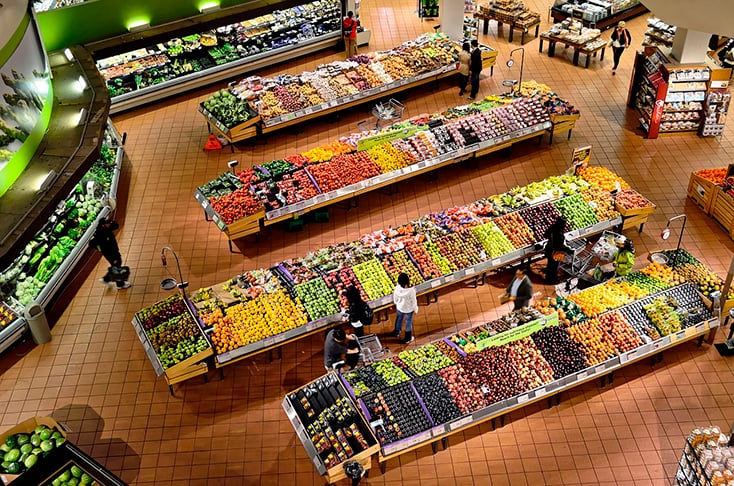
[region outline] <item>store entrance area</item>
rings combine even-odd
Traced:
[[[233,254],[224,235],[207,221],[194,196],[195,189],[228,170],[228,162],[238,160],[237,170],[299,153],[359,131],[358,124],[371,116],[372,105],[357,106],[339,114],[268,135],[266,141],[237,144],[233,150],[202,151],[209,134],[198,104],[227,83],[214,85],[111,117],[118,133],[126,133],[126,205],[117,238],[125,264],[130,267],[132,287],[121,293],[100,284],[108,264],[98,263],[52,329],[53,340],[16,357],[29,346],[12,349],[0,358],[0,429],[5,430],[33,416],[53,416],[68,426],[68,438],[112,472],[134,485],[324,485],[282,409],[283,396],[324,374],[324,333],[318,333],[282,347],[280,356],[264,353],[214,372],[174,385],[174,397],[164,379],[157,377],[130,322],[136,312],[171,295],[159,286],[172,267],[161,265],[161,247],[173,248],[181,262],[181,275],[192,290],[336,243],[351,241],[380,228],[395,227],[430,212],[464,204],[567,171],[574,147],[593,146],[592,164],[611,169],[657,206],[640,234],[635,227],[623,232],[634,241],[638,269],[646,265],[649,252],[671,247],[678,238],[677,226],[667,243],[660,236],[670,217],[688,215],[681,245],[721,276],[725,276],[734,250],[729,234],[686,196],[691,171],[726,166],[734,159],[734,124],[727,125],[720,137],[702,138],[690,133],[646,140],[638,129],[638,114],[626,106],[634,57],[647,28],[645,15],[626,21],[633,40],[612,77],[612,59],[593,57],[587,68],[574,65],[574,51],[558,45],[553,58],[537,51],[539,40],[528,35],[523,65],[506,66],[511,51],[520,45],[519,35],[510,43],[507,31],[493,23],[478,41],[499,51],[495,70],[482,72],[479,97],[508,91],[502,81],[518,79],[541,82],[575,105],[582,115],[571,133],[537,145],[532,139],[468,163],[456,163],[388,189],[376,190],[358,197],[357,206],[332,205],[321,222],[310,221],[299,231],[290,231],[287,224],[269,226],[266,233],[233,241]],[[734,416],[734,360],[721,356],[713,346],[690,341],[665,352],[661,362],[640,361],[616,372],[612,383],[592,380],[560,395],[560,404],[549,408],[544,400],[508,414],[494,431],[490,421],[450,437],[445,451],[423,447],[388,461],[382,474],[375,460],[365,485],[671,484],[687,436],[694,427],[716,425],[727,431]],[[420,299],[413,329],[414,343],[404,345],[390,337],[395,311],[387,322],[376,319],[369,328],[393,354],[489,321],[512,310],[499,299],[512,277],[508,271],[489,275],[484,286],[456,285],[440,290],[436,303]],[[386,49],[434,30],[440,21],[418,18],[415,1],[368,0],[360,6],[361,25],[372,31],[368,51]],[[467,103],[455,77],[399,94],[405,119]],[[333,48],[261,70],[259,76],[299,73],[345,56]],[[542,263],[529,267],[535,301],[552,295],[556,288],[543,284]],[[548,12],[549,1],[529,0],[525,6],[536,12]],[[546,15],[541,14],[541,32],[552,27]],[[720,330],[716,342],[723,343],[729,328]]]

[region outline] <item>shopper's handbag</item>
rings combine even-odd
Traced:
[[[553,251],[552,256],[553,260],[554,260],[558,262],[562,262],[564,260],[565,254],[563,251]]]
[[[511,300],[511,296],[509,293],[505,293],[501,295],[500,294],[499,299],[501,304],[504,304],[510,301]]]

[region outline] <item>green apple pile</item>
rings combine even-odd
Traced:
[[[409,381],[409,378],[402,369],[401,369],[390,359],[385,359],[371,365],[376,372],[384,379],[388,386],[392,386]]]
[[[401,352],[398,356],[400,360],[404,363],[418,375],[422,376],[454,364],[452,360],[445,355],[432,344],[428,344],[419,348],[413,349],[408,349]]]
[[[429,255],[434,262],[438,267],[443,275],[447,275],[452,273],[458,270],[455,264],[454,264],[441,253],[438,247],[434,242],[430,241],[424,242],[424,246]]]
[[[295,285],[294,290],[303,303],[304,306],[312,321],[327,316],[339,313],[338,297],[335,290],[328,287],[323,279],[319,277],[311,280],[307,282]]]
[[[494,222],[489,222],[479,226],[472,227],[471,231],[480,242],[490,256],[494,258],[511,252],[515,249],[513,245]]]
[[[555,202],[554,204],[563,217],[568,221],[572,229],[577,229],[587,227],[599,222],[594,211],[583,198],[579,193],[574,195]]]
[[[353,267],[353,271],[366,293],[370,300],[375,300],[392,293],[394,288],[391,280],[384,268],[377,259],[372,259],[359,264]]]

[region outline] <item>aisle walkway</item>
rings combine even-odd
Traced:
[[[664,245],[658,237],[668,218],[684,212],[690,216],[682,244],[724,275],[734,246],[722,229],[684,197],[691,170],[728,165],[734,155],[732,123],[720,139],[704,139],[689,135],[645,141],[635,129],[637,116],[625,107],[633,53],[625,53],[618,75],[611,77],[611,59],[593,61],[588,70],[571,65],[571,53],[560,51],[554,60],[537,52],[538,40],[527,43],[524,79],[546,83],[581,109],[582,117],[570,141],[560,136],[552,146],[528,143],[482,159],[474,170],[458,166],[441,170],[438,179],[419,178],[391,196],[378,192],[359,198],[358,210],[331,209],[329,223],[308,225],[303,233],[287,233],[276,227],[267,238],[243,240],[244,255],[229,253],[225,238],[204,218],[192,195],[195,188],[220,174],[233,157],[227,150],[211,153],[201,151],[208,133],[196,105],[221,84],[113,118],[119,131],[128,133],[130,193],[119,239],[122,252],[133,271],[133,288],[123,292],[108,291],[96,281],[104,266],[99,263],[53,329],[53,342],[32,350],[0,376],[0,429],[4,430],[31,416],[52,415],[70,426],[70,439],[133,485],[209,485],[322,484],[281,409],[282,395],[322,374],[320,336],[283,347],[283,359],[269,363],[264,355],[226,368],[223,382],[212,371],[209,384],[197,379],[177,387],[172,398],[164,381],[155,375],[129,322],[134,312],[167,296],[157,285],[171,271],[160,266],[159,250],[167,244],[176,250],[193,289],[339,241],[349,241],[368,231],[402,223],[434,210],[466,202],[565,171],[573,146],[593,144],[593,162],[613,169],[659,206],[641,236],[630,232],[641,254]],[[726,429],[734,416],[732,360],[721,359],[714,349],[689,343],[665,354],[664,362],[652,371],[646,361],[629,367],[616,375],[614,385],[601,389],[595,381],[563,395],[563,404],[548,411],[539,405],[511,414],[505,427],[492,432],[487,424],[451,438],[449,449],[432,456],[430,446],[389,462],[384,476],[375,469],[363,485],[477,485],[498,484],[669,484],[686,434],[695,426],[714,424]],[[422,307],[416,323],[417,346],[508,311],[498,303],[501,282],[477,289],[458,286],[442,293],[438,304]],[[338,123],[319,121],[304,127],[303,133],[273,135],[265,145],[237,146],[235,156],[243,167],[299,152],[350,133],[367,114],[368,106],[346,112]],[[431,30],[435,23],[416,19],[414,1],[364,1],[363,24],[373,30],[371,49],[387,48]],[[407,117],[464,103],[450,80],[434,91],[414,91],[406,94]],[[494,24],[481,40],[500,50],[494,76],[482,80],[482,94],[500,93],[502,79],[518,77],[518,64],[510,71],[504,64],[510,50],[519,46],[518,37],[510,45]],[[342,55],[328,52],[275,67],[261,74],[296,73]],[[628,23],[637,47],[645,30],[643,17]],[[542,13],[545,28],[546,1],[526,1]],[[387,340],[395,352],[401,346]]]

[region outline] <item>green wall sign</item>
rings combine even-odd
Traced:
[[[359,151],[363,151],[390,141],[397,139],[404,139],[413,136],[420,128],[416,126],[410,126],[410,127],[393,130],[368,137],[359,140],[357,148]]]
[[[148,22],[152,27],[193,16],[200,15],[200,9],[211,4],[218,4],[223,8],[250,2],[255,0],[96,0],[82,3],[74,6],[54,9],[38,13],[38,21],[46,49],[52,51],[77,44],[83,44],[110,38],[128,33],[128,27],[132,24],[140,22]]]

